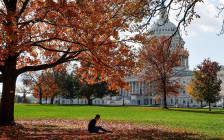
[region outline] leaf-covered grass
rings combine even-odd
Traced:
[[[15,119],[32,119],[36,118],[41,119],[50,119],[54,118],[61,119],[88,120],[92,118],[97,114],[101,114],[101,120],[124,122],[130,122],[143,125],[150,126],[156,128],[169,128],[178,131],[182,131],[192,133],[202,133],[206,135],[211,138],[224,138],[224,110],[220,109],[214,109],[210,112],[206,109],[200,109],[178,108],[171,108],[168,110],[164,110],[158,107],[144,107],[110,106],[89,106],[67,105],[25,105],[15,104]]]
[[[0,126],[0,139],[39,139],[43,140],[48,139],[72,139],[70,140],[77,139],[103,139],[107,140],[114,139],[124,140],[124,139],[128,140],[137,139],[143,140],[154,139],[158,140],[165,139],[205,139],[207,136],[195,133],[191,133],[183,131],[179,131],[171,129],[163,129],[145,125],[139,125],[128,122],[124,122],[110,121],[101,120],[96,124],[102,126],[108,130],[113,131],[113,133],[106,133],[102,132],[98,133],[88,133],[87,128],[89,120],[79,120],[57,119],[17,119],[16,121],[22,125],[6,126]]]

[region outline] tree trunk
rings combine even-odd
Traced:
[[[3,81],[2,96],[0,108],[0,125],[5,125],[14,124],[14,100],[15,96],[16,80],[18,76],[16,70],[16,57],[14,57],[8,56],[10,57],[6,60],[4,70],[2,71]]]
[[[24,92],[23,97],[23,103],[27,103],[26,100],[26,94]]]
[[[163,86],[164,90],[163,88],[164,94],[164,105],[163,109],[168,109],[167,105],[166,96],[166,83],[164,83],[164,88]]]
[[[59,94],[58,100],[58,104],[60,104],[60,96]]]
[[[42,91],[40,91],[40,95],[38,96],[40,96],[39,100],[39,104],[42,104]]]
[[[201,101],[201,107],[202,109],[202,105],[203,101]]]
[[[209,101],[209,111],[211,111],[211,103]]]
[[[50,103],[51,104],[53,104],[54,98],[55,97],[52,97]]]
[[[94,105],[92,103],[92,99],[89,97],[87,97],[88,103],[88,105]]]
[[[48,98],[46,96],[46,103],[47,105]]]

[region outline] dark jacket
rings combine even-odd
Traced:
[[[89,122],[88,129],[88,131],[93,129],[97,126],[95,126],[96,124],[96,120],[94,119],[93,119]]]

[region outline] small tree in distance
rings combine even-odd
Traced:
[[[176,48],[172,48],[170,47],[171,39],[168,39],[168,37],[160,37],[159,39],[155,38],[150,40],[150,42],[146,44],[140,49],[139,60],[138,64],[139,64],[140,71],[143,71],[139,76],[148,86],[149,87],[147,91],[149,93],[158,93],[162,95],[164,100],[164,106],[163,108],[167,109],[167,103],[166,99],[167,95],[172,94],[174,95],[179,94],[177,90],[182,88],[182,85],[179,84],[179,80],[178,79],[170,78],[176,75],[173,72],[173,68],[176,67],[181,66],[181,57],[188,54],[186,50],[181,50],[181,46],[177,46]]]
[[[188,83],[187,89],[187,93],[194,99],[198,102],[200,102],[201,106],[200,104],[201,109],[203,106],[203,101],[204,101],[202,93],[200,91],[199,92],[197,87],[200,85],[198,85],[192,81]]]
[[[190,95],[194,96],[194,97],[202,99],[209,104],[209,111],[211,111],[211,103],[215,103],[215,102],[220,100],[221,98],[220,93],[221,89],[221,85],[222,81],[218,78],[217,73],[219,70],[220,72],[221,66],[216,62],[212,62],[209,57],[208,59],[205,59],[201,64],[197,66],[198,70],[195,69],[194,72],[194,78],[193,78],[190,86],[192,86],[192,90],[190,93]]]

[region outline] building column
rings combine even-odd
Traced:
[[[187,67],[189,67],[188,63],[189,59],[188,61],[189,58],[187,56]]]
[[[140,87],[141,85],[139,80],[138,85],[138,92],[140,95]]]
[[[131,80],[130,84],[131,82],[131,92],[133,95],[133,82]]]

